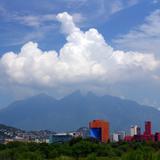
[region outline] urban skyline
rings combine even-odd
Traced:
[[[7,126],[4,125],[0,126],[0,132],[4,134],[0,136],[0,143],[7,143],[16,141],[25,142],[46,143],[59,143],[68,142],[75,138],[79,138],[79,137],[83,139],[91,138],[103,143],[113,142],[117,143],[118,142],[144,142],[142,141],[151,142],[149,141],[156,142],[160,142],[160,131],[155,131],[155,133],[152,132],[152,122],[150,121],[145,121],[144,126],[144,132],[142,132],[142,129],[137,125],[131,125],[130,128],[126,129],[129,132],[123,131],[114,131],[110,132],[110,129],[111,123],[105,120],[97,119],[89,122],[88,127],[81,127],[78,129],[74,131],[60,132],[51,131],[47,130],[33,131],[26,131]]]

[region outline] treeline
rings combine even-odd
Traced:
[[[34,143],[30,143],[14,142],[6,144],[0,144],[0,160],[160,160],[160,143],[147,142],[139,142],[125,143],[127,142],[112,143],[102,144],[96,141],[92,140],[83,140],[79,138],[78,139],[74,139],[71,141],[67,143],[59,144],[48,144],[44,143],[40,144]]]

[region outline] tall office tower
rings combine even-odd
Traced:
[[[145,124],[145,128],[144,135],[152,135],[152,132],[151,127],[152,129],[151,121],[146,121]]]
[[[136,124],[135,126],[131,126],[130,133],[131,136],[138,135],[139,135],[140,130],[139,132],[140,126],[139,128]]]
[[[137,135],[141,135],[141,128],[139,127],[137,127]]]
[[[134,126],[131,126],[130,131],[130,135],[133,136],[135,135],[135,131]]]
[[[117,132],[112,134],[112,141],[115,142],[123,141],[124,140],[126,135],[125,131],[119,131]]]
[[[109,122],[102,120],[94,120],[89,123],[90,133],[90,137],[94,138],[102,142],[104,142],[104,143],[109,141]]]
[[[119,134],[117,133],[113,133],[112,137],[112,141],[115,142],[119,142]]]

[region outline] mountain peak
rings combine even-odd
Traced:
[[[97,97],[99,97],[97,95],[92,92],[88,92],[86,96],[87,97],[94,97],[92,98]]]
[[[145,120],[149,120],[150,119],[153,123],[153,128],[158,129],[160,120],[160,112],[153,108],[149,107],[145,107],[136,103],[111,96],[96,96],[94,93],[90,92],[85,96],[82,95],[80,91],[76,91],[62,99],[56,101],[51,97],[45,94],[40,94],[25,100],[21,100],[21,102],[12,104],[6,108],[2,111],[0,111],[0,123],[6,124],[20,128],[25,129],[34,129],[32,130],[39,129],[51,129],[60,131],[64,131],[73,130],[78,128],[82,126],[87,126],[89,121],[93,119],[105,119],[109,120],[111,126],[111,130],[123,130],[130,127],[132,124],[136,124],[142,126]]]
[[[69,98],[73,99],[80,98],[82,97],[81,91],[80,93],[80,90],[76,90],[78,91],[73,92],[67,96],[66,96],[62,99],[71,99]]]
[[[52,97],[44,93],[41,93],[32,97],[29,97],[28,100],[53,100],[51,101],[55,100],[57,100]]]

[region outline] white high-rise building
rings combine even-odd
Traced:
[[[113,133],[113,142],[118,142],[119,140],[119,134],[117,133]]]
[[[130,133],[131,136],[138,135],[138,130],[139,128],[136,124],[135,126],[131,126]]]
[[[125,131],[119,131],[115,133],[113,133],[112,137],[112,141],[115,142],[123,141],[125,137],[126,133],[125,135]]]

